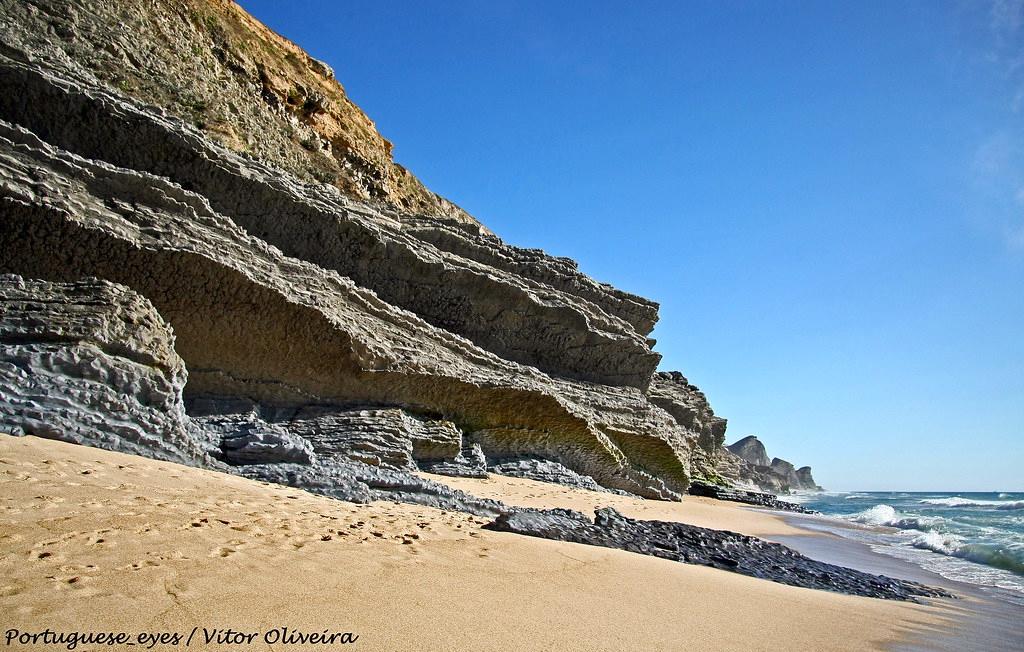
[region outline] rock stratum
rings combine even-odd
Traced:
[[[573,519],[574,534],[544,526],[546,534],[529,531],[551,515],[481,499],[426,479],[418,471],[476,477],[499,473],[663,500],[679,499],[693,484],[745,482],[747,469],[723,446],[726,426],[701,391],[678,372],[656,372],[660,358],[648,336],[657,321],[658,304],[588,278],[571,260],[508,245],[393,161],[391,146],[346,96],[332,71],[228,2],[212,0],[0,1],[0,432],[46,437],[232,473],[358,502],[383,499],[419,503],[498,519],[496,528],[655,553],[629,542],[646,532],[677,539],[676,558],[697,563],[678,546],[734,545],[716,535],[704,543],[659,522]],[[928,594],[907,585],[842,580],[812,586],[900,600]],[[793,583],[791,570],[765,562],[764,577]],[[808,469],[781,468],[779,472],[813,484]],[[757,557],[759,546],[745,540],[744,551]]]
[[[303,180],[331,184],[350,196],[407,212],[441,216],[479,230],[483,227],[463,210],[424,187],[417,178],[392,159],[393,145],[379,134],[373,122],[348,97],[329,66],[313,58],[295,44],[271,31],[233,2],[221,0],[117,0],[111,3],[83,0],[2,1],[4,42],[41,59],[80,65],[105,86],[162,109],[199,129],[206,137],[238,153],[249,154]]]
[[[659,358],[647,336],[657,320],[657,304],[589,279],[570,260],[508,245],[479,227],[441,211],[432,214],[398,211],[401,202],[370,202],[343,184],[313,183],[259,148],[239,152],[190,122],[159,89],[178,88],[175,97],[205,92],[231,74],[210,62],[186,68],[169,53],[223,47],[196,25],[196,15],[233,16],[251,29],[246,38],[292,47],[225,2],[149,3],[126,1],[110,3],[6,2],[0,38],[0,169],[2,217],[0,271],[59,284],[90,277],[122,285],[146,299],[174,332],[176,352],[189,376],[181,391],[184,408],[208,419],[251,413],[298,436],[310,432],[295,415],[344,411],[362,416],[330,419],[334,454],[396,468],[417,468],[409,451],[423,427],[447,438],[423,464],[454,472],[481,473],[482,465],[552,463],[605,487],[655,498],[679,498],[694,473],[693,453],[707,437],[702,422],[679,423],[670,412],[673,398],[652,402],[648,395]],[[253,114],[271,121],[266,94],[254,86],[246,91]],[[233,128],[263,139],[275,131],[261,122],[238,118]],[[120,84],[123,69],[149,80]],[[307,117],[312,126],[326,119],[318,113]],[[153,43],[155,30],[172,41]]]

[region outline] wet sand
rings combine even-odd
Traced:
[[[946,588],[959,597],[958,601],[943,601],[954,619],[944,626],[924,629],[908,640],[893,647],[900,652],[961,652],[967,650],[982,650],[990,652],[1018,652],[1024,649],[1024,607],[1019,605],[1020,598],[1008,595],[1004,589],[984,587],[951,580],[907,561],[876,552],[869,545],[822,530],[823,524],[820,518],[794,515],[784,517],[792,525],[808,532],[804,535],[787,535],[776,537],[778,541],[816,559],[869,572]],[[831,520],[826,526],[833,530],[851,526]]]

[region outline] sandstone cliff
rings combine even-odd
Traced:
[[[117,0],[106,2],[87,0],[2,0],[4,42],[43,61],[80,63],[107,87],[159,107],[200,129],[205,135],[236,152],[249,154],[305,180],[333,184],[353,198],[376,201],[406,212],[448,217],[479,231],[479,223],[455,205],[425,188],[417,178],[392,159],[392,144],[378,133],[374,124],[348,97],[330,68],[252,18],[234,2],[223,0]]]
[[[410,474],[416,470],[480,476],[489,470],[664,499],[678,498],[695,478],[721,480],[733,460],[723,446],[727,422],[714,414],[705,396],[679,373],[655,373],[660,358],[648,336],[657,320],[657,304],[588,278],[570,260],[507,245],[459,209],[428,190],[391,159],[391,146],[346,96],[329,69],[252,19],[233,3],[212,0],[73,2],[0,0],[0,273],[5,273],[0,296],[0,368],[5,402],[0,427],[21,434],[34,434],[235,471],[355,500],[379,493],[491,513],[494,507],[447,492]],[[103,414],[121,415],[105,425]]]

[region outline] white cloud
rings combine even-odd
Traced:
[[[993,124],[991,135],[976,147],[970,167],[977,204],[970,212],[991,232],[1000,234],[1009,249],[1024,252],[1024,137],[1019,130],[1019,114],[1024,108],[1024,0],[992,0],[989,6],[988,25],[975,23],[975,37],[982,39],[985,54],[979,59],[999,72],[1005,80],[1006,120],[1001,125]]]
[[[977,147],[974,154],[972,165],[976,180],[982,187],[1004,186],[1009,182],[1016,187],[1016,182],[1013,177],[1021,157],[1020,147],[1007,131],[1000,131],[991,136]]]

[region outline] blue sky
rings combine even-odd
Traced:
[[[459,203],[509,242],[575,258],[590,276],[661,302],[661,321],[655,332],[665,369],[679,369],[706,392],[717,412],[730,419],[729,442],[755,432],[773,454],[814,467],[818,481],[833,489],[1006,490],[1024,489],[1024,2],[497,2],[288,2],[244,0],[240,3],[263,22],[333,66],[345,89],[395,145],[395,157],[434,190]]]

